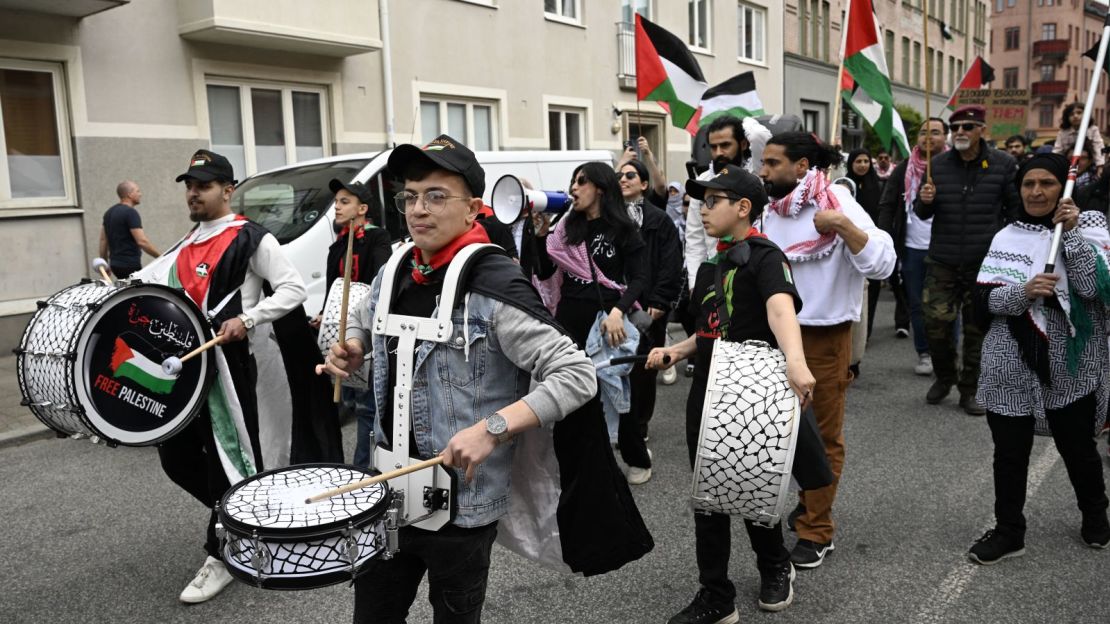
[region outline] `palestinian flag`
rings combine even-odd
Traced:
[[[765,111],[756,91],[754,73],[749,71],[737,75],[716,86],[711,87],[703,94],[698,111],[698,125],[703,126],[722,116],[730,116],[741,118],[763,115]]]
[[[855,0],[849,4],[844,55],[844,67],[856,84],[854,90],[848,101],[849,105],[871,125],[883,145],[896,145],[906,156],[910,153],[909,144],[901,119],[894,107],[893,95],[884,53],[875,22],[871,0]]]
[[[1083,56],[1088,58],[1097,64],[1099,47],[1101,46],[1102,40],[1101,37],[1090,49],[1084,52]],[[1104,60],[1103,69],[1109,73],[1110,73],[1110,53],[1109,51]]]
[[[697,110],[708,85],[696,60],[683,41],[673,34],[637,14],[635,46],[637,85],[637,99],[656,101],[671,114],[673,126],[685,129],[693,135],[697,133]]]
[[[946,106],[949,110],[954,110],[956,107],[958,95],[961,90],[970,89],[980,89],[982,85],[993,82],[995,77],[993,68],[980,57],[977,57],[957,86],[955,91],[950,98]]]
[[[172,391],[176,378],[163,372],[161,364],[151,360],[140,353],[133,350],[121,337],[117,336],[110,366],[113,372],[113,377],[123,377],[131,380],[153,393],[166,394]]]

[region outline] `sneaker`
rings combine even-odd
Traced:
[[[900,327],[896,329],[896,338],[903,339],[909,338],[910,334],[909,328]]]
[[[776,612],[784,610],[792,603],[793,597],[792,583],[796,575],[794,567],[789,561],[784,564],[776,567],[774,570],[766,572],[761,571],[761,587],[758,600],[758,605],[762,610]]]
[[[942,382],[937,379],[932,385],[928,391],[926,397],[926,402],[929,404],[938,404],[951,392],[951,386]]]
[[[1110,523],[1107,519],[1106,513],[1104,512],[1098,516],[1092,515],[1089,519],[1085,516],[1081,530],[1081,536],[1083,540],[1088,546],[1098,549],[1104,549],[1110,547]]]
[[[1021,556],[1025,554],[1023,539],[1011,537],[996,530],[990,529],[972,545],[968,552],[968,556],[970,560],[982,565],[992,565],[1006,558]]]
[[[959,405],[965,412],[967,414],[971,416],[984,416],[987,410],[978,403],[974,395],[965,395],[960,397]]]
[[[805,569],[810,569],[815,568],[821,565],[826,555],[835,549],[833,542],[825,543],[819,543],[806,539],[799,539],[791,554],[791,562],[797,567]]]
[[[667,624],[735,624],[739,622],[740,618],[734,604],[712,604],[708,594],[704,589],[699,591],[692,602],[684,609],[669,619]]]
[[[195,604],[204,602],[216,596],[233,580],[223,562],[213,557],[209,556],[194,578],[179,596],[181,602],[189,604]]]
[[[662,371],[660,376],[660,380],[663,385],[671,385],[677,382],[677,372],[676,367],[672,366]]]
[[[628,484],[637,485],[643,484],[650,480],[652,476],[652,471],[651,467],[644,468],[636,467],[630,467],[627,477]],[[651,451],[649,448],[648,455],[650,460],[653,456]]]
[[[931,376],[933,373],[933,366],[931,356],[927,353],[919,354],[919,359],[914,368],[914,374],[922,376]]]
[[[792,532],[796,532],[795,524],[798,517],[806,512],[806,508],[800,501],[793,510],[787,515],[787,527]]]

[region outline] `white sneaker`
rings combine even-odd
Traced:
[[[663,370],[660,376],[661,383],[665,385],[671,385],[676,383],[678,377],[675,365]]]
[[[233,579],[223,562],[213,557],[209,556],[194,578],[179,596],[179,600],[184,603],[191,604],[202,603],[214,597],[222,591]]]
[[[914,374],[922,376],[929,376],[933,374],[933,366],[931,356],[927,354],[920,354],[918,363],[914,368]]]
[[[650,480],[652,476],[652,469],[650,468],[629,467],[627,478],[628,483],[632,485],[638,485],[643,484]],[[648,450],[649,460],[652,459],[653,455],[650,449]]]

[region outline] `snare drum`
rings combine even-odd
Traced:
[[[332,345],[338,342],[339,330],[339,318],[341,313],[342,303],[343,279],[339,278],[334,281],[329,291],[322,316],[317,342],[325,361]],[[369,356],[369,348],[367,348],[367,356],[360,368],[352,372],[349,378],[343,381],[343,385],[352,388],[363,390],[368,388],[371,374],[371,362]],[[348,314],[358,306],[365,306],[370,299],[371,289],[370,285],[352,281],[350,285],[348,307]]]
[[[370,561],[385,550],[385,512],[392,498],[389,488],[383,482],[314,503],[304,502],[310,496],[373,476],[358,467],[338,464],[303,464],[260,473],[237,484],[224,495],[217,509],[224,562],[229,572],[241,581],[268,589],[292,590],[318,588],[354,579]]]
[[[694,467],[693,502],[697,509],[741,516],[766,526],[772,526],[780,520],[788,493],[799,428],[800,404],[786,377],[785,358],[782,352],[761,341],[731,342],[719,339],[715,341],[710,368]]]
[[[144,446],[158,444],[187,427],[202,405],[215,373],[214,358],[208,351],[187,361],[178,375],[168,375],[161,369],[164,358],[183,355],[211,338],[212,331],[199,309],[180,290],[161,285],[121,282],[110,286],[98,281],[86,281],[60,291],[42,303],[25,330],[17,354],[17,377],[24,402],[41,422],[61,435],[106,442],[110,445]]]

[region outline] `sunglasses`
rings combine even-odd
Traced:
[[[573,182],[579,186],[583,186],[590,182],[587,177],[583,175],[579,175]]]
[[[630,171],[628,172],[623,172],[622,174],[625,179],[632,180],[637,178],[638,177],[638,173],[634,171]]]
[[[969,122],[967,123],[959,123],[951,124],[952,131],[961,131],[969,133],[978,128],[982,126],[979,123]]]

